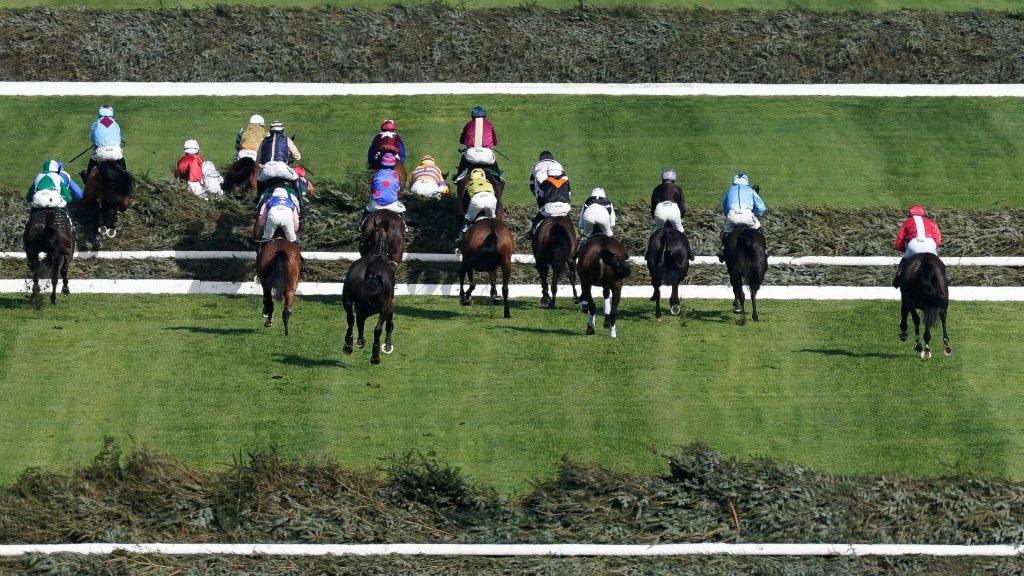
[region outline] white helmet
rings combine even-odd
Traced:
[[[110,105],[104,104],[99,107],[98,114],[101,117],[114,117],[114,110]]]
[[[594,188],[591,192],[590,196],[593,197],[606,198],[605,190],[603,188],[597,187],[599,188]]]
[[[672,169],[667,169],[662,174],[662,180],[665,181],[673,181],[673,182],[677,180],[677,175],[676,171]]]
[[[184,142],[183,146],[184,152],[194,154],[199,152],[199,145],[197,141],[193,139],[189,139]]]
[[[257,114],[253,114],[249,119],[249,123],[262,125],[266,123],[262,115]]]
[[[733,185],[742,186],[749,186],[749,180],[747,174],[740,172],[735,175],[733,182]]]

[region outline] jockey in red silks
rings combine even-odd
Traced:
[[[910,207],[908,216],[902,224],[895,240],[895,249],[903,253],[892,285],[898,289],[901,283],[903,263],[906,259],[917,254],[924,253],[938,254],[938,248],[942,243],[942,237],[939,228],[935,222],[925,216],[924,207],[916,204]]]

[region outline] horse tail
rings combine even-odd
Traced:
[[[622,255],[618,255],[606,248],[602,248],[601,257],[605,264],[610,267],[615,274],[617,278],[628,278],[631,273],[631,266],[628,258]]]
[[[283,250],[278,250],[273,258],[272,270],[269,283],[271,284],[274,299],[278,301],[282,301],[287,291],[287,286],[289,262],[289,258],[287,252]]]
[[[47,244],[47,254],[46,263],[48,267],[52,269],[59,265],[59,260],[62,252],[61,245],[61,231],[56,224],[54,217],[50,217],[43,232],[48,235]]]
[[[388,257],[387,242],[387,232],[385,228],[387,225],[386,221],[380,221],[375,229],[374,242],[374,246],[377,253],[386,258]]]
[[[377,297],[383,290],[383,277],[378,273],[368,268],[362,286],[363,295]]]
[[[924,298],[924,303],[923,310],[926,327],[932,327],[936,322],[941,302],[940,285],[945,282],[942,270],[934,262],[926,261],[922,263],[920,277],[921,292]]]
[[[552,232],[552,264],[557,270],[561,269],[571,256],[572,242],[568,233],[564,227],[559,225],[554,225]]]

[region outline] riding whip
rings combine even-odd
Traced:
[[[73,158],[67,162],[67,164],[71,164],[72,163],[83,155],[87,152],[93,148],[92,144],[83,150],[77,155]]]

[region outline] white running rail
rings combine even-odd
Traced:
[[[78,252],[74,258],[116,260],[169,259],[186,260],[211,260],[228,259],[255,260],[255,251],[193,251],[164,250],[160,251],[122,251]],[[901,258],[894,256],[769,256],[769,265],[790,265],[794,266],[811,265],[847,266],[895,266]],[[1024,267],[1024,257],[1014,256],[987,256],[983,257],[946,257],[942,259],[947,266],[977,266]],[[406,253],[403,260],[433,263],[455,263],[461,260],[460,255],[440,253]],[[303,252],[303,258],[307,260],[326,261],[353,261],[359,258],[359,252]],[[697,256],[694,265],[722,265],[715,256]],[[513,254],[513,262],[531,264],[535,262],[531,254]],[[0,252],[0,259],[26,259],[24,252]],[[645,265],[645,258],[638,256],[629,258],[633,264]]]
[[[0,557],[12,557],[30,554],[64,554],[107,555],[117,552],[140,554],[191,555],[356,556],[404,555],[421,556],[488,556],[619,557],[686,556],[885,556],[992,557],[1020,557],[1024,552],[1021,546],[1007,545],[950,545],[810,543],[802,544],[736,543],[632,544],[351,544],[143,543],[82,543],[78,544],[48,544],[0,545]]]
[[[564,95],[645,96],[791,97],[1024,97],[1024,84],[732,84],[710,83],[646,83],[634,84],[612,83],[293,83],[247,82],[0,82],[0,96],[142,96],[165,97],[198,96],[385,96],[450,95]]]

